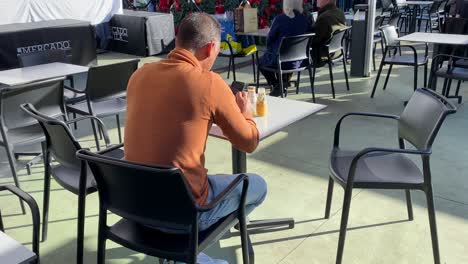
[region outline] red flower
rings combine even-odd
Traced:
[[[251,0],[250,3],[252,5],[256,4],[259,5],[260,5],[261,1],[259,0]]]
[[[270,9],[273,13],[276,9],[276,5],[272,4],[270,5]]]
[[[269,0],[269,4],[272,5],[274,5],[280,2],[280,0]]]
[[[259,25],[260,29],[266,28],[267,26],[267,21],[265,17],[261,16],[259,19]]]
[[[269,8],[267,7],[265,7],[263,11],[265,15],[267,18],[271,16],[271,13]]]
[[[225,12],[225,8],[224,5],[220,4],[221,5],[216,5],[215,9],[215,13],[218,14],[223,14]]]

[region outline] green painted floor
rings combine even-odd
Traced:
[[[399,114],[403,109],[403,102],[410,97],[412,90],[412,68],[397,68],[392,73],[387,90],[383,92],[380,85],[374,100],[369,97],[374,78],[350,78],[351,90],[346,92],[341,64],[335,68],[337,98],[332,100],[326,68],[318,71],[316,84],[317,102],[328,106],[325,110],[285,129],[262,142],[257,150],[248,157],[248,170],[264,176],[268,184],[269,193],[265,203],[251,214],[251,219],[294,217],[297,222],[295,229],[279,230],[272,232],[252,233],[251,238],[254,246],[256,263],[281,263],[285,264],[334,263],[336,252],[343,194],[343,190],[336,185],[330,220],[323,219],[328,179],[328,157],[331,149],[333,129],[339,117],[350,111],[361,111]],[[353,197],[343,263],[432,263],[432,252],[425,197],[422,192],[413,192],[415,221],[408,221],[403,191],[355,190]],[[468,149],[468,110],[461,104],[457,113],[446,120],[433,147],[432,166],[440,246],[443,263],[468,263],[468,162],[466,162]],[[52,189],[48,240],[40,245],[41,263],[75,263],[77,198],[53,182]],[[362,148],[366,146],[397,146],[395,122],[357,118],[344,124],[342,143],[350,148]],[[30,215],[20,215],[19,202],[11,195],[5,192],[0,194],[0,204],[6,228],[6,233],[31,247],[31,224]],[[98,206],[97,193],[87,197],[85,252],[85,263],[96,263],[97,218]],[[207,167],[211,173],[226,173],[231,171],[230,146],[227,142],[210,138],[207,147]],[[240,239],[234,230],[206,252],[211,256],[225,259],[232,263],[241,263]],[[156,263],[156,259],[126,249],[108,241],[107,263]],[[31,194],[42,208],[43,168],[37,164],[29,177],[23,169],[20,179],[23,189]],[[300,94],[290,93],[290,99],[312,101],[307,77],[304,73]],[[99,60],[102,64],[115,62],[132,56],[114,53],[100,54]],[[82,124],[77,133],[87,146],[91,146],[89,125]],[[11,183],[3,152],[0,158],[2,162],[0,183]],[[253,80],[250,66],[238,70],[237,79],[245,81]],[[105,120],[110,130],[113,142],[118,142],[114,119]],[[227,65],[226,60],[219,59],[215,68]],[[147,62],[159,59],[152,57],[142,60]],[[110,215],[110,220],[118,220],[114,215]],[[468,96],[463,85],[462,94]]]

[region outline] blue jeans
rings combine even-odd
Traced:
[[[205,230],[222,218],[228,215],[238,209],[242,192],[242,188],[243,184],[241,183],[236,187],[234,191],[230,194],[212,210],[201,213],[199,217],[199,227],[200,231]],[[249,178],[249,185],[246,198],[245,207],[247,216],[251,212],[263,202],[267,193],[267,185],[263,178],[255,174],[250,173],[246,173]],[[206,203],[209,203],[214,200],[216,196],[220,194],[239,174],[231,175],[226,175],[222,174],[220,175],[209,175],[208,179],[210,187],[208,198]]]

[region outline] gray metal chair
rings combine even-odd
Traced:
[[[65,122],[50,117],[40,112],[31,104],[24,104],[20,106],[27,114],[38,121],[42,129],[46,139],[44,161],[45,168],[44,173],[43,219],[42,224],[42,241],[45,241],[47,237],[50,190],[50,180],[52,175],[56,182],[64,188],[78,196],[78,217],[77,240],[77,263],[83,263],[84,228],[85,220],[85,199],[87,195],[96,192],[97,190],[93,175],[84,161],[77,160],[75,153],[82,148],[80,144],[75,138],[68,127],[69,124],[84,120],[94,120],[99,126],[104,138],[106,146],[110,146],[110,141],[105,127],[102,121],[93,116],[83,116],[76,119]],[[123,158],[123,151],[119,151],[118,158]]]
[[[353,188],[378,189],[405,189],[408,214],[409,220],[413,220],[413,214],[411,201],[410,190],[421,190],[426,194],[434,259],[435,263],[440,263],[439,251],[430,164],[430,156],[432,152],[432,145],[439,130],[447,115],[457,112],[455,106],[445,98],[430,90],[422,88],[416,90],[400,116],[369,113],[350,113],[343,116],[338,122],[335,129],[333,149],[330,160],[330,174],[325,214],[325,218],[329,218],[334,184],[336,182],[345,189],[336,262],[341,264],[343,253]],[[340,130],[342,121],[349,116],[359,116],[392,119],[397,121],[398,127],[398,136],[399,148],[393,148],[370,147],[360,150],[345,150],[340,147]],[[417,155],[421,157],[423,170],[421,172],[418,166],[406,155]],[[414,146],[414,150],[405,148],[405,141]]]
[[[39,242],[40,220],[40,213],[36,202],[32,196],[20,189],[14,186],[10,185],[0,185],[0,191],[8,191],[19,198],[27,203],[30,209],[32,217],[32,250],[35,255],[35,258],[30,260],[31,261],[27,263],[32,263],[39,264]],[[4,233],[4,227],[2,217],[0,212],[0,231]],[[0,256],[1,260],[3,256]]]
[[[86,96],[86,102],[67,105],[67,110],[71,113],[81,115],[92,115],[101,118],[109,116],[115,116],[118,130],[119,141],[122,142],[122,138],[119,115],[126,111],[126,91],[128,82],[131,76],[138,67],[139,60],[137,59],[108,65],[91,67],[89,68],[86,88],[85,92]],[[91,121],[97,148],[99,148],[98,132],[93,121]]]
[[[273,67],[263,66],[258,63],[256,86],[258,90],[259,84],[259,74],[260,70],[274,72],[279,76],[279,84],[281,91],[281,97],[287,96],[287,92],[284,88],[283,74],[298,72],[298,77],[296,85],[296,90],[298,89],[300,81],[300,77],[299,73],[306,70],[309,72],[310,83],[313,100],[315,102],[314,82],[315,74],[315,68],[312,66],[309,49],[310,51],[311,38],[316,34],[312,33],[309,34],[305,34],[293,36],[283,37],[280,43],[276,57],[278,67]],[[303,61],[300,67],[291,69],[283,69],[283,63],[294,62],[297,61]]]
[[[375,72],[376,68],[376,60],[375,60],[377,48],[377,44],[380,42],[382,54],[384,50],[384,46],[382,34],[380,30],[380,28],[385,18],[384,16],[376,16],[375,19],[374,29],[373,44],[373,69]]]
[[[418,54],[416,48],[411,45],[400,45],[398,38],[398,32],[394,26],[385,26],[381,28],[384,39],[385,44],[385,48],[383,56],[370,98],[373,98],[379,81],[382,70],[385,65],[389,65],[389,67],[386,78],[384,83],[383,90],[387,89],[386,88],[393,65],[410,66],[414,67],[414,90],[418,89],[417,88],[418,78],[418,67],[424,66],[424,88],[427,82],[428,62],[428,46],[426,42],[425,46],[425,50],[424,55]],[[406,48],[412,51],[412,54],[398,54],[397,51],[403,49],[401,48]]]
[[[327,57],[326,62],[328,65],[333,98],[335,98],[335,91],[333,73],[332,66],[337,62],[341,61],[343,65],[346,84],[346,87],[348,91],[350,90],[349,86],[347,70],[346,65],[346,53],[343,44],[344,38],[347,31],[351,29],[351,27],[347,27],[335,31],[332,36],[328,42],[325,46],[327,50]]]
[[[244,264],[254,263],[254,254],[246,226],[245,201],[249,183],[247,175],[242,174],[235,178],[226,189],[211,202],[203,206],[197,205],[182,172],[177,168],[171,167],[142,164],[121,160],[106,156],[111,151],[123,146],[119,145],[96,154],[82,149],[76,153],[78,158],[87,161],[95,177],[99,191],[99,219],[97,264],[105,263],[106,240],[109,239],[123,246],[142,253],[160,258],[193,264],[197,264],[197,254],[205,249],[217,239],[232,226],[238,223],[241,237],[242,258]],[[203,231],[199,230],[199,214],[212,209],[226,198],[235,188],[242,186],[242,192],[237,210],[217,221],[214,225]],[[107,215],[109,211],[122,218],[115,224],[108,226]],[[181,230],[177,235],[163,230]]]
[[[459,92],[462,82],[468,81],[468,57],[464,57],[444,54],[439,54],[434,56],[432,65],[431,70],[431,78],[430,83],[432,84],[431,88],[435,90],[436,78],[443,78],[444,80],[442,91],[441,94],[448,98],[457,98],[459,105],[462,101],[462,96],[459,95]],[[452,80],[457,80],[457,85],[455,95],[450,95]],[[447,61],[446,66],[444,62],[444,61]],[[442,64],[437,62],[442,61]]]
[[[5,148],[12,175],[16,186],[21,187],[17,175],[17,169],[23,168],[26,165],[17,162],[16,157],[22,155],[37,156],[43,153],[44,149],[40,145],[46,140],[37,121],[22,111],[20,105],[24,103],[31,103],[42,112],[53,117],[66,119],[63,100],[63,78],[17,86],[7,87],[0,88],[0,134],[1,132],[0,146]],[[24,206],[21,202],[22,210],[24,214]],[[42,159],[37,158],[38,162]]]

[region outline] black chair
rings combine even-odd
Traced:
[[[350,90],[349,86],[347,70],[346,65],[346,58],[345,54],[346,54],[345,50],[343,46],[343,42],[346,32],[352,27],[347,27],[335,31],[330,39],[325,46],[328,55],[326,61],[328,65],[333,98],[335,98],[335,91],[333,74],[332,65],[336,63],[341,61],[343,65],[346,84],[346,87],[348,91]]]
[[[39,264],[39,240],[40,218],[40,213],[36,202],[32,196],[18,188],[14,186],[10,185],[0,185],[0,191],[7,190],[27,203],[31,211],[32,219],[32,229],[33,227],[32,236],[32,251],[36,254],[36,259],[32,260],[32,264],[33,263]],[[4,225],[0,211],[0,231],[4,232]],[[0,258],[1,260],[1,255]]]
[[[283,74],[298,72],[298,79],[296,85],[296,91],[298,90],[300,79],[299,73],[308,69],[309,75],[313,102],[315,102],[314,82],[315,74],[315,69],[312,65],[309,51],[312,37],[316,34],[312,33],[295,36],[283,37],[280,43],[276,56],[278,65],[276,68],[265,66],[258,64],[258,67],[256,84],[257,90],[259,86],[259,74],[260,70],[275,72],[279,77],[279,83],[281,91],[281,97],[287,96],[287,91],[284,86]],[[303,61],[299,68],[291,69],[283,69],[283,63],[293,62],[296,61]]]
[[[427,32],[428,27],[431,33],[432,33],[433,28],[433,24],[436,24],[437,26],[438,31],[441,32],[441,30],[442,20],[441,22],[442,17],[440,16],[439,9],[443,2],[439,0],[440,1],[433,1],[433,2],[429,8],[423,8],[417,18],[418,26],[418,31],[422,30],[421,29],[421,25],[424,20],[425,24],[425,32]]]
[[[96,154],[86,150],[77,151],[77,158],[87,161],[96,179],[99,197],[98,264],[105,263],[105,245],[107,238],[130,249],[160,258],[193,264],[197,263],[197,254],[202,251],[228,228],[239,222],[243,256],[243,263],[254,263],[252,248],[246,227],[245,202],[248,185],[248,176],[244,174],[239,176],[218,196],[211,203],[201,206],[197,205],[181,171],[177,168],[139,164],[105,156],[109,151],[113,151],[121,145]],[[240,184],[242,184],[242,194],[238,210],[221,219],[211,227],[204,231],[199,231],[198,217],[200,212],[209,211],[217,205]],[[112,226],[107,226],[107,210],[123,218]],[[160,228],[184,230],[188,233],[178,234],[163,232]]]
[[[65,122],[50,117],[36,110],[32,104],[24,104],[20,106],[27,114],[38,121],[42,129],[46,139],[44,161],[45,166],[44,175],[44,183],[42,235],[42,242],[47,239],[49,205],[50,193],[50,176],[52,175],[55,180],[59,184],[65,189],[77,195],[78,199],[77,257],[77,263],[83,263],[84,226],[85,220],[85,201],[86,195],[93,193],[97,191],[93,175],[84,161],[81,161],[76,158],[76,152],[82,148],[80,144],[73,136],[67,125],[76,122],[90,119],[96,121],[100,128],[107,147],[110,143],[108,135],[104,125],[101,120],[93,116],[83,116],[76,119]],[[119,158],[123,158],[123,152],[120,150]]]
[[[64,113],[63,92],[63,78],[22,85],[9,87],[3,87],[0,91],[0,134],[1,132],[0,146],[4,147],[6,152],[11,172],[16,186],[21,187],[17,175],[17,169],[23,168],[25,164],[22,164],[15,159],[21,155],[34,156],[37,157],[25,165],[42,160],[37,156],[43,153],[44,149],[40,146],[45,140],[44,136],[40,127],[36,120],[29,116],[20,109],[20,105],[24,103],[31,103],[43,112],[50,116],[66,118]],[[24,213],[24,206],[21,201],[22,212]]]
[[[385,18],[386,17],[381,16],[377,16],[375,17],[374,26],[374,30],[373,45],[374,43],[373,50],[373,69],[375,72],[376,68],[376,60],[375,60],[377,48],[377,44],[380,42],[382,54],[384,50],[384,46],[382,34],[380,30],[380,28]]]
[[[336,263],[341,263],[345,240],[348,219],[353,188],[380,189],[405,189],[408,214],[409,220],[413,220],[413,214],[411,201],[410,190],[421,190],[425,192],[427,200],[434,258],[435,264],[440,262],[433,193],[431,180],[430,157],[434,140],[446,116],[456,112],[456,108],[447,99],[428,89],[422,88],[415,92],[400,116],[368,113],[350,113],[343,116],[338,122],[335,129],[334,143],[330,161],[330,175],[325,214],[325,218],[329,218],[334,184],[335,182],[342,186],[345,190]],[[360,116],[393,119],[398,122],[398,136],[399,148],[392,149],[377,147],[370,147],[357,151],[350,151],[340,148],[340,129],[342,121],[348,116]],[[406,155],[420,155],[424,171],[421,172],[417,165]],[[414,146],[415,150],[405,148],[405,140]]]
[[[258,64],[258,52],[257,50],[248,54],[239,53],[237,54],[234,53],[233,48],[229,41],[224,41],[221,43],[226,43],[227,47],[228,45],[229,51],[231,53],[227,54],[219,53],[219,57],[227,57],[229,58],[228,67],[228,72],[227,77],[229,80],[231,70],[232,68],[233,81],[237,81],[236,77],[235,60],[237,58],[243,58],[251,56],[252,60],[252,68],[254,79],[255,82],[256,78],[256,68],[255,66],[257,62]]]
[[[418,66],[424,66],[424,88],[427,82],[428,52],[428,46],[426,42],[425,47],[425,51],[424,55],[419,55],[417,52],[415,47],[411,45],[402,45],[399,43],[397,29],[393,26],[385,26],[381,28],[384,39],[385,44],[385,48],[383,56],[371,95],[373,99],[376,89],[382,70],[385,65],[390,65],[387,74],[384,84],[383,88],[385,91],[393,65],[412,66],[414,69],[414,90],[418,89],[417,88],[418,74]],[[404,54],[397,54],[397,51],[403,48],[407,48],[412,51],[413,54],[408,55]]]
[[[468,57],[464,57],[444,54],[439,54],[433,57],[433,63],[431,69],[431,78],[430,82],[434,84],[432,87],[435,91],[436,78],[443,78],[444,80],[442,91],[441,94],[448,98],[457,98],[459,105],[462,101],[462,96],[459,95],[459,92],[462,82],[468,81]],[[452,80],[457,80],[457,85],[455,95],[450,95]],[[443,61],[447,61],[446,66]],[[438,63],[440,60],[442,63]]]
[[[71,113],[81,115],[92,115],[101,118],[114,115],[116,119],[119,141],[122,142],[122,137],[121,132],[119,115],[126,111],[126,91],[128,82],[131,76],[137,70],[139,59],[101,66],[89,67],[87,83],[85,92],[86,96],[86,102],[67,105],[67,110]],[[91,121],[97,148],[99,149],[98,133],[93,121]]]

